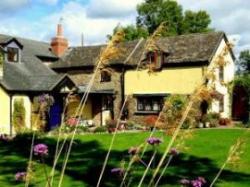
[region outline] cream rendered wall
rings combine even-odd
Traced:
[[[10,134],[10,98],[8,94],[0,87],[0,134]]]
[[[28,96],[22,95],[14,95],[12,99],[12,114],[14,110],[14,103],[16,99],[19,100],[19,99],[23,99],[24,103],[25,111],[25,122],[26,128],[31,129],[31,108],[32,104],[30,98]]]
[[[223,86],[219,80],[219,68],[216,68],[215,75],[216,73],[216,86],[215,86],[217,91],[224,95],[224,112],[221,113],[222,117],[231,117],[231,98],[230,91],[224,84]],[[235,68],[234,60],[232,57],[230,53],[223,57],[226,63],[226,64],[224,68],[224,82],[225,84],[229,83],[234,80]],[[211,69],[215,64],[218,57],[223,51],[223,50],[226,46],[226,43],[224,39],[223,39],[220,44],[216,53],[215,54],[214,58],[212,60],[210,65],[208,69]],[[213,101],[211,109],[211,111],[215,112],[219,112],[219,102],[217,101]]]
[[[143,93],[144,94],[148,93],[152,94],[156,93],[183,94],[191,94],[197,86],[201,84],[203,73],[202,67],[179,67],[177,68],[171,68],[163,69],[162,71],[149,74],[147,70],[141,70],[137,72],[134,70],[127,71],[125,74],[125,95],[129,95],[139,93]]]

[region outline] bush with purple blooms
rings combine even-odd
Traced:
[[[26,179],[27,173],[25,172],[17,172],[15,175],[15,181],[22,182],[24,182]]]
[[[206,178],[200,177],[197,178],[193,180],[184,179],[180,180],[180,184],[184,187],[202,187],[207,183],[205,179]]]
[[[44,144],[37,144],[36,146],[35,144],[33,151],[34,151],[34,155],[43,157],[48,155],[48,146]]]

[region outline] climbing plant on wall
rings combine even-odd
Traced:
[[[14,102],[13,120],[13,122],[14,128],[16,133],[19,133],[25,130],[25,117],[26,113],[24,105],[24,100],[22,99],[15,99]]]

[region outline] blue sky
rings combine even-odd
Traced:
[[[40,40],[49,41],[54,36],[56,25],[62,16],[64,20],[63,22],[66,36],[69,40],[71,45],[80,45],[81,41],[81,34],[84,33],[85,43],[86,45],[90,45],[102,43],[106,42],[106,35],[111,33],[113,28],[119,23],[123,25],[134,23],[136,15],[136,5],[144,0],[0,0],[0,33],[4,34],[8,34],[35,39]],[[226,1],[212,0],[177,0],[181,5],[182,3],[184,9],[198,10],[202,9],[207,11],[210,14],[213,21],[211,26],[217,30],[224,31],[227,33],[230,38],[234,38],[236,42],[236,50],[237,52],[244,49],[250,49],[250,1],[242,0],[230,0]]]

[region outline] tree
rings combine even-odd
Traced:
[[[195,12],[188,10],[184,13],[183,12],[182,6],[177,3],[177,1],[171,0],[144,0],[146,1],[138,5],[137,9],[138,13],[137,22],[137,26],[143,26],[148,28],[149,33],[153,33],[156,28],[163,22],[166,22],[167,26],[165,33],[162,35],[178,35],[187,33],[191,33],[206,32],[212,30],[208,27],[211,22],[209,14],[205,11],[201,11]]]
[[[241,52],[240,51],[240,55],[238,60],[237,61],[238,70],[237,71],[237,75],[234,81],[234,85],[243,86],[249,94],[250,96],[250,50],[245,50]]]
[[[207,32],[211,30],[208,26],[211,22],[211,20],[209,15],[206,11],[202,11],[194,12],[189,10],[185,12],[185,15],[183,20],[182,29],[182,33],[194,33],[203,32]]]
[[[238,62],[237,60],[238,70],[238,74],[249,74],[250,72],[250,50],[245,50],[241,52],[239,58]]]
[[[117,32],[118,28],[118,27],[124,31],[125,35],[125,41],[130,41],[141,38],[147,38],[149,34],[146,28],[142,27],[138,27],[133,25],[129,25],[127,26],[118,26],[114,28],[113,33],[114,35]],[[110,39],[111,39],[111,35],[106,36]]]
[[[170,0],[164,1],[166,0],[144,0],[146,1],[142,3],[137,6],[137,11],[139,15],[137,17],[137,26],[143,26],[147,28],[150,34],[154,32],[154,31],[162,22],[166,22],[166,23],[168,27],[166,33],[162,33],[165,35],[177,35],[182,33],[181,28],[183,27],[181,27],[183,20],[182,6],[177,3],[176,1]]]
[[[209,25],[211,21],[209,14],[205,11],[201,11],[195,12],[188,10],[183,13],[182,6],[177,3],[177,1],[171,0],[147,0],[137,6],[137,10],[138,14],[136,21],[137,22],[136,26],[132,25],[126,26],[128,27],[123,27],[126,37],[125,35],[126,40],[132,40],[144,37],[144,38],[153,33],[160,24],[164,22],[167,28],[163,31],[162,36],[169,36],[190,33],[206,32],[210,31]],[[115,33],[117,28],[115,28],[113,33]]]

